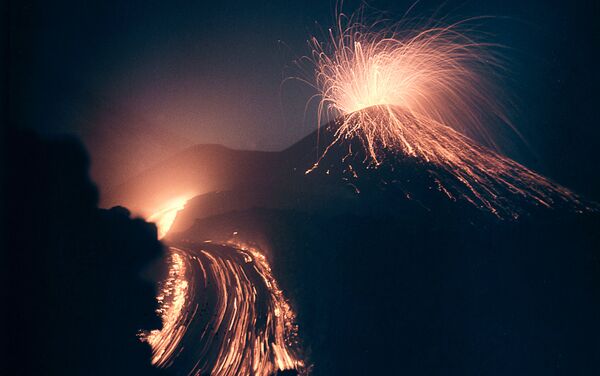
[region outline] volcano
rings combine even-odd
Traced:
[[[186,286],[196,285],[195,294],[186,289],[184,305],[174,314],[178,333],[165,333],[161,340],[170,354],[162,365],[180,374],[199,372],[227,375],[247,371],[266,375],[283,371],[320,375],[407,374],[575,374],[599,368],[600,304],[597,298],[600,279],[598,224],[600,219],[595,206],[519,164],[479,145],[449,128],[415,130],[451,148],[458,147],[481,165],[466,167],[482,173],[470,178],[431,157],[401,149],[383,150],[374,164],[361,137],[339,138],[339,122],[332,122],[284,151],[272,152],[235,151],[218,146],[195,146],[113,190],[106,202],[121,202],[140,212],[150,212],[172,197],[188,195],[188,201],[178,213],[165,242],[188,264]],[[255,299],[239,291],[267,291]],[[263,373],[251,370],[253,364],[262,364]],[[201,366],[195,354],[203,354]]]
[[[347,209],[344,204],[358,205],[363,212],[376,200],[384,202],[384,207],[375,210],[394,210],[395,205],[418,205],[430,210],[448,205],[446,199],[460,206],[469,205],[502,219],[515,219],[542,210],[575,212],[580,213],[597,211],[597,206],[518,163],[469,139],[451,128],[438,123],[429,124],[415,118],[407,111],[397,109],[390,115],[388,110],[375,106],[338,119],[319,129],[285,150],[278,152],[240,151],[217,145],[199,145],[189,148],[121,185],[111,188],[102,199],[102,205],[108,207],[121,203],[140,214],[148,216],[162,209],[165,202],[183,197],[188,201],[188,212],[195,211],[190,220],[249,207],[295,208],[307,210],[321,210],[324,205],[334,212]],[[385,134],[376,140],[371,134],[382,131],[358,129],[350,136],[340,132],[340,126],[359,121],[385,125],[389,123],[393,121],[402,123],[400,142]],[[176,233],[190,226],[181,214],[174,228]],[[397,149],[392,147],[394,142],[402,143]],[[198,211],[190,208],[199,204]],[[397,203],[389,206],[389,199]]]

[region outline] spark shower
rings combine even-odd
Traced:
[[[492,43],[478,42],[474,32],[467,29],[468,20],[445,25],[429,21],[425,26],[402,22],[390,26],[383,21],[367,24],[361,11],[352,16],[338,15],[336,26],[328,31],[324,40],[311,37],[312,56],[305,58],[315,70],[312,86],[319,91],[311,100],[318,99],[318,122],[333,121],[336,127],[333,141],[325,150],[323,157],[333,145],[355,138],[359,139],[368,156],[365,161],[375,167],[388,161],[390,155],[415,158],[443,169],[459,183],[452,189],[437,178],[438,187],[452,199],[461,198],[502,218],[518,217],[521,211],[503,197],[503,191],[544,207],[568,207],[577,211],[594,209],[573,193],[494,150],[494,130],[489,126],[499,121],[519,135],[509,120],[494,79],[503,70],[502,61],[497,51],[501,47]],[[489,146],[480,146],[473,138]]]

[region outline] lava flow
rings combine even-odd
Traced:
[[[245,375],[269,376],[281,370],[304,370],[304,364],[301,355],[294,313],[279,287],[266,258],[256,247],[234,244],[215,245],[205,241],[201,246],[169,247],[166,261],[168,273],[165,279],[159,283],[159,311],[163,324],[162,329],[144,333],[140,336],[151,345],[153,353],[152,362],[156,367],[172,369],[176,374],[193,375],[209,374],[218,376]],[[148,218],[157,224],[159,238],[165,238],[178,212],[184,208],[187,200],[181,198],[172,201],[158,212]]]
[[[478,145],[471,137],[478,138],[492,145],[491,133],[484,124],[500,121],[512,127],[494,93],[492,78],[500,66],[499,60],[490,50],[490,44],[478,43],[459,31],[461,23],[415,30],[396,26],[376,31],[352,17],[348,18],[342,15],[324,43],[312,38],[313,53],[311,61],[316,68],[315,87],[319,92],[318,121],[333,118],[336,126],[331,144],[326,148],[321,160],[333,146],[351,139],[358,139],[364,148],[367,162],[374,167],[378,167],[391,157],[410,158],[433,165],[450,177],[453,183],[448,184],[442,179],[436,178],[439,189],[453,199],[460,198],[501,218],[516,217],[520,214],[514,199],[524,200],[537,206],[550,208],[562,206],[581,211],[593,209],[580,200],[577,195],[489,148]],[[319,161],[307,173],[318,167]]]
[[[280,370],[294,369],[300,371],[305,367],[301,359],[294,314],[273,276],[266,259],[257,249],[230,245],[218,245],[206,243],[197,247],[170,247],[168,263],[169,269],[168,278],[161,283],[161,292],[158,297],[163,323],[162,330],[153,331],[145,337],[153,349],[153,364],[159,367],[173,369],[177,374],[194,375],[271,375]]]

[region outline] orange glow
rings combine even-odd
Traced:
[[[148,217],[148,221],[156,224],[158,232],[158,238],[161,239],[166,236],[168,232],[172,226],[177,214],[180,210],[184,209],[186,203],[189,197],[180,197],[172,200],[167,203],[159,210]]]

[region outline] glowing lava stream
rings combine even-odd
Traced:
[[[193,251],[170,247],[169,276],[162,284],[159,298],[164,326],[162,330],[153,331],[146,337],[153,349],[153,364],[159,367],[168,368],[174,367],[178,374],[197,375],[205,374],[218,375],[270,375],[279,370],[304,368],[300,359],[295,316],[273,277],[266,259],[257,249],[241,248],[225,245],[206,244]]]
[[[295,314],[279,288],[266,258],[257,248],[236,244],[225,244],[221,245],[205,243],[200,246],[183,248],[169,247],[167,258],[168,275],[159,285],[159,312],[163,322],[163,328],[142,334],[142,338],[151,345],[153,352],[152,363],[157,367],[174,369],[177,374],[196,375],[208,374],[221,376],[246,375],[269,376],[280,370],[294,369],[300,371],[304,370],[295,321]],[[165,208],[148,218],[156,222],[160,239],[166,235],[175,219],[177,212],[185,206],[185,198],[171,201]]]
[[[230,245],[205,244],[192,250],[173,247],[169,247],[169,277],[161,283],[161,292],[158,297],[161,306],[160,313],[163,318],[163,329],[152,331],[146,338],[153,350],[153,364],[162,368],[173,368],[178,374],[197,375],[205,374],[218,375],[270,375],[279,370],[293,369],[302,370],[305,365],[301,359],[294,314],[273,276],[266,259],[257,249]]]
[[[174,369],[177,374],[196,375],[271,375],[280,370],[294,369],[300,371],[304,369],[297,334],[298,328],[294,322],[295,315],[274,278],[266,258],[257,248],[236,244],[226,244],[220,245],[205,243],[193,249],[169,247],[166,260],[168,271],[167,278],[159,283],[159,313],[162,318],[163,328],[142,334],[142,339],[148,342],[152,348],[152,363],[157,367]],[[178,211],[183,209],[187,200],[182,198],[173,201],[147,219],[157,224],[159,238],[166,236],[174,221]]]

